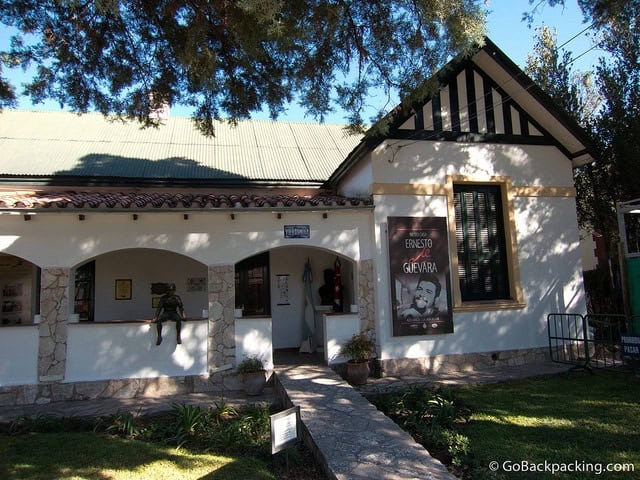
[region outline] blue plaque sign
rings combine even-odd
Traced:
[[[298,239],[300,238],[305,239],[310,239],[310,225],[284,225],[284,239]]]
[[[622,356],[632,358],[636,360],[640,360],[640,335],[621,335],[621,340]]]

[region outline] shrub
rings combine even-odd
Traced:
[[[240,374],[254,373],[257,372],[264,371],[264,366],[263,362],[260,357],[255,356],[245,358],[239,363],[237,367],[237,372]]]
[[[357,363],[364,362],[368,360],[373,350],[373,343],[366,334],[362,333],[361,334],[353,335],[351,339],[342,346],[340,353],[352,361]]]

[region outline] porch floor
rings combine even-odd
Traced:
[[[284,349],[275,349],[273,355],[273,359],[275,367],[282,366],[309,365],[324,365],[324,356],[323,352],[305,353],[299,353],[299,348],[286,348]]]

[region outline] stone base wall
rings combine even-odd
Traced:
[[[43,384],[35,385],[24,385],[0,387],[0,406],[16,406],[36,404],[44,404],[61,401],[75,401],[117,398],[155,397],[204,392],[216,392],[222,395],[226,392],[243,390],[242,377],[232,372],[222,372],[211,375],[132,379]]]
[[[381,376],[424,375],[442,373],[468,372],[503,366],[515,366],[550,361],[549,347],[540,347],[538,348],[462,354],[440,355],[411,359],[406,358],[378,360]]]

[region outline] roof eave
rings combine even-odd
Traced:
[[[266,179],[262,180],[242,178],[214,179],[162,178],[114,177],[79,176],[32,176],[10,175],[0,175],[0,184],[9,185],[60,187],[114,187],[129,188],[133,187],[196,188],[313,188],[320,189],[325,182],[321,180],[280,180]]]

